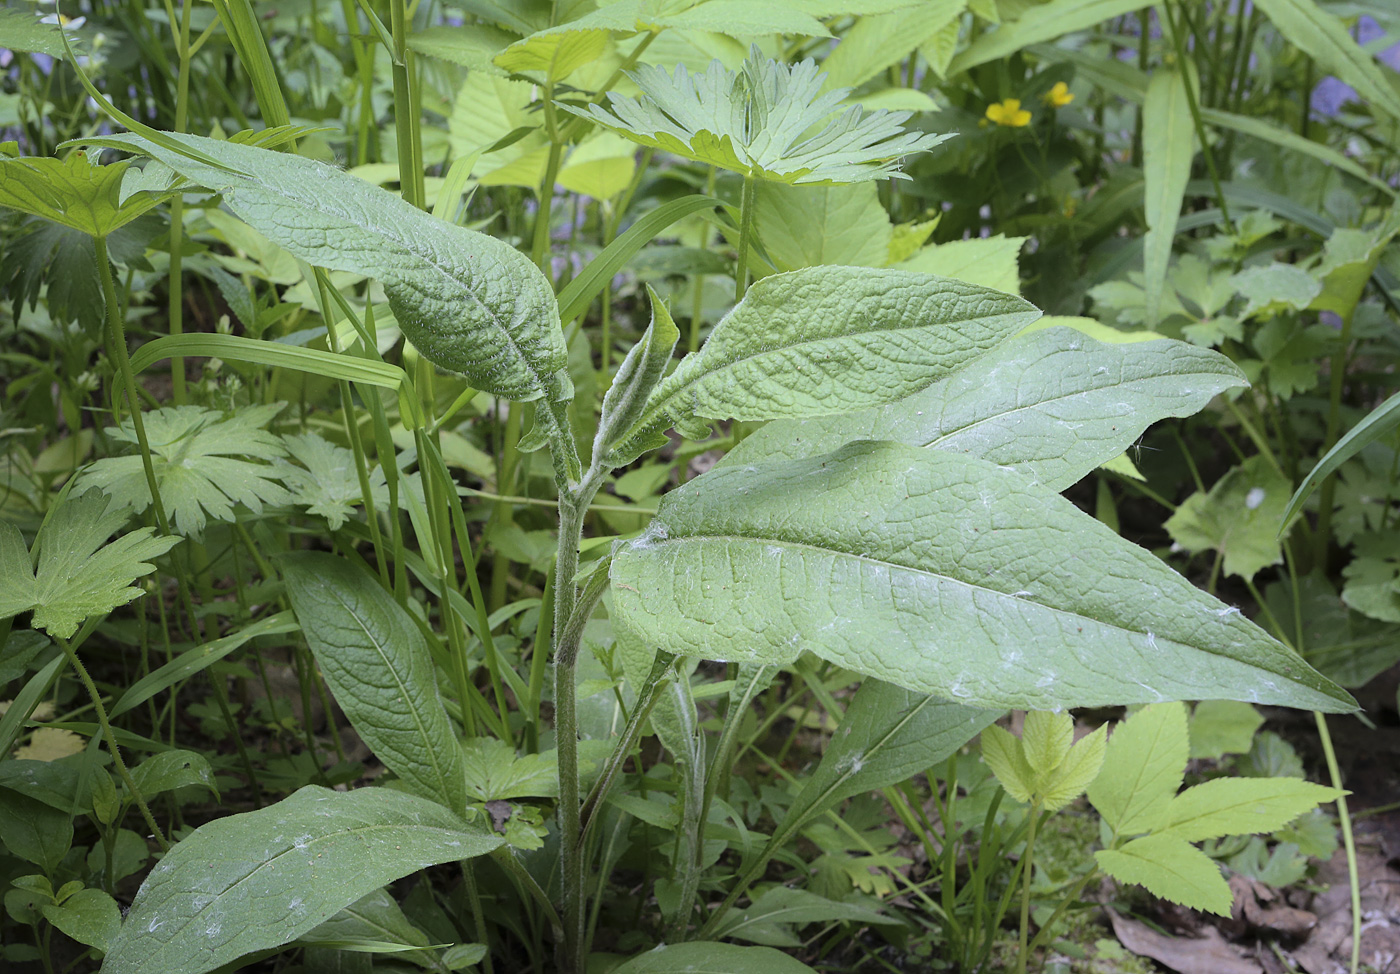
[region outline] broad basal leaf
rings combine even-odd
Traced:
[[[902,127],[910,112],[864,111],[858,107],[848,107],[839,118],[813,133],[813,129],[839,109],[850,89],[837,88],[822,94],[825,77],[810,59],[791,67],[763,57],[755,48],[739,73],[729,71],[716,59],[705,72],[692,75],[680,64],[673,75],[656,66],[644,66],[629,75],[643,93],[639,99],[609,93],[611,112],[592,104],[587,111],[565,107],[640,144],[657,147],[680,156],[763,179],[789,183],[854,182],[900,175],[895,168],[899,157],[932,148],[952,136],[906,133]]]
[[[482,824],[466,822],[430,800],[384,788],[365,788],[345,793],[308,785],[275,805],[209,822],[174,846],[143,883],[103,964],[104,974],[201,974],[255,951],[281,946],[308,931],[369,892],[420,868],[480,856],[503,843]]]
[[[168,551],[179,539],[153,536],[152,528],[140,528],[106,544],[113,533],[128,522],[129,513],[95,489],[82,495],[71,495],[52,511],[36,537],[33,553],[27,552],[17,527],[0,520],[0,620],[33,609],[33,626],[65,639],[71,637],[87,616],[103,614],[138,597],[142,592],[130,583],[155,570],[148,561]]]
[[[383,284],[399,326],[418,349],[434,363],[465,375],[476,388],[515,400],[567,400],[573,393],[565,366],[566,353],[551,285],[525,256],[498,239],[436,219],[387,192],[332,167],[299,156],[188,135],[171,134],[174,139],[254,178],[217,170],[130,134],[102,140],[153,156],[193,182],[221,193],[228,208],[276,243],[311,264],[372,277]]]
[[[620,464],[665,441],[659,434],[674,423],[685,432],[704,429],[695,420],[729,418],[752,420],[832,414],[894,401],[967,364],[1034,320],[1039,312],[1017,297],[963,283],[911,272],[845,267],[814,267],[764,278],[752,286],[743,300],[717,325],[702,350],[687,357],[654,391],[634,431],[613,457]]]
[[[422,634],[407,613],[368,571],[340,558],[321,552],[305,552],[287,556],[281,564],[289,598],[329,688],[368,747],[415,792],[456,810],[466,808],[466,792],[460,749],[438,693],[432,659]]]
[[[1184,704],[1173,702],[1146,707],[1118,724],[1108,742],[1103,766],[1098,778],[1087,788],[1088,798],[1108,825],[1118,834],[1131,835],[1152,830],[1164,821],[1168,804],[1181,787],[1189,754],[1189,741]]]
[[[209,516],[222,521],[234,520],[234,506],[240,503],[259,514],[264,504],[281,505],[292,499],[288,491],[275,481],[279,472],[266,463],[285,454],[281,439],[263,429],[285,406],[281,403],[242,408],[226,416],[199,406],[166,407],[143,414],[156,482],[174,530],[187,535],[201,535]],[[141,455],[131,455],[97,460],[82,473],[79,484],[99,486],[118,503],[142,513],[152,502]],[[130,419],[119,428],[107,428],[108,435],[135,447],[138,442]]]
[[[617,549],[611,568],[616,612],[645,639],[671,652],[711,659],[788,663],[805,650],[854,671],[975,706],[1038,709],[1158,700],[1236,698],[1315,709],[1342,710],[1355,706],[1348,694],[1315,673],[1292,651],[1060,497],[1010,471],[973,458],[890,443],[861,442],[809,459],[715,469],[667,495],[647,532]]]
[[[1174,341],[1109,345],[1068,328],[1058,327],[1015,338],[946,378],[899,402],[840,416],[770,423],[746,439],[722,461],[725,465],[751,463],[766,458],[794,458],[828,452],[856,439],[890,440],[970,455],[1015,468],[1052,490],[1062,490],[1129,447],[1151,423],[1166,417],[1192,415],[1221,391],[1246,384],[1243,375],[1228,359],[1214,352]]]
[[[1102,869],[1117,880],[1142,886],[1155,895],[1175,903],[1225,916],[1230,916],[1233,894],[1220,872],[1220,866],[1186,841],[1172,835],[1150,835],[1131,841],[1118,850],[1099,850],[1094,856]]]

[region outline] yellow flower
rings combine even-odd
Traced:
[[[1074,94],[1070,93],[1065,82],[1057,82],[1048,93],[1043,96],[1043,100],[1048,106],[1056,108],[1065,106],[1071,103],[1075,98]]]
[[[1031,113],[1021,108],[1021,103],[1019,99],[1009,98],[999,103],[995,103],[988,106],[985,113],[987,119],[999,125],[1011,127],[1023,127],[1029,124],[1031,117]]]

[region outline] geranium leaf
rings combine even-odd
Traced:
[[[147,561],[167,552],[179,539],[153,536],[152,529],[144,527],[104,544],[129,519],[129,514],[96,489],[67,498],[51,512],[37,535],[32,556],[25,552],[23,540],[14,524],[0,521],[0,620],[33,609],[33,625],[66,640],[89,615],[103,614],[140,596],[141,590],[131,585],[134,579],[154,571],[154,566]]]

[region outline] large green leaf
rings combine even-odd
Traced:
[[[33,627],[65,639],[71,637],[86,617],[105,613],[144,594],[131,582],[155,570],[149,560],[167,552],[179,539],[153,536],[152,528],[140,528],[106,544],[111,535],[129,520],[129,513],[119,507],[110,510],[109,498],[95,489],[78,496],[69,496],[51,512],[36,537],[33,554],[27,553],[19,530],[10,522],[0,522],[0,620],[33,609]]]
[[[1030,6],[1015,22],[1002,24],[995,30],[981,35],[965,50],[956,56],[949,65],[948,75],[955,74],[1014,53],[1027,46],[1085,29],[1150,5],[1151,0],[1054,0],[1048,3]]]
[[[1069,328],[1057,327],[1015,338],[952,375],[899,402],[839,416],[773,422],[747,438],[721,462],[726,465],[779,457],[794,458],[829,452],[857,439],[887,440],[962,453],[1018,469],[1049,489],[1063,490],[1101,464],[1122,453],[1152,423],[1165,417],[1193,415],[1219,392],[1246,384],[1243,375],[1228,359],[1212,351],[1170,340],[1114,345],[1099,342]]]
[[[914,50],[929,41],[964,11],[967,0],[931,0],[879,15],[861,17],[850,30],[844,33],[839,44],[823,61],[822,67],[829,75],[829,84],[854,88],[873,78],[887,68],[900,62]]]
[[[1355,706],[1349,695],[1316,673],[1287,647],[1067,501],[1016,473],[978,459],[886,442],[859,442],[817,457],[759,465],[721,467],[666,495],[649,530],[618,548],[611,567],[616,612],[647,641],[681,655],[787,664],[805,650],[854,671],[972,706],[1046,709],[1179,699],[1233,698],[1335,712]]]
[[[432,659],[421,632],[404,610],[367,570],[327,553],[305,552],[288,556],[281,562],[288,595],[327,684],[355,728],[373,752],[415,792],[454,809],[464,809],[467,801],[461,752],[438,693]]]
[[[698,941],[686,943],[664,945],[636,956],[613,969],[612,974],[812,974],[813,969],[776,949],[760,946],[742,946],[713,942]]]
[[[1151,831],[1165,821],[1168,805],[1182,785],[1189,754],[1189,736],[1185,706],[1178,702],[1147,706],[1117,726],[1107,745],[1104,763],[1099,775],[1086,791],[1089,800],[1115,834],[1130,835]]]
[[[1376,62],[1374,58],[1357,44],[1339,18],[1323,9],[1313,0],[1259,0],[1258,7],[1288,41],[1316,61],[1322,69],[1335,75],[1356,90],[1364,103],[1389,115],[1392,119],[1400,120],[1400,97],[1393,80]]]
[[[1143,110],[1143,158],[1145,189],[1145,215],[1148,231],[1144,239],[1144,268],[1146,297],[1145,326],[1152,329],[1160,319],[1162,299],[1177,224],[1195,150],[1195,130],[1188,103],[1187,76],[1181,71],[1163,68],[1156,71],[1148,85]]]
[[[615,458],[621,463],[664,441],[661,432],[674,423],[684,431],[699,432],[698,418],[755,420],[832,414],[891,402],[912,393],[971,361],[1028,325],[1040,313],[1019,298],[977,286],[912,272],[850,267],[813,267],[761,279],[717,326],[700,352],[688,356],[656,389],[628,442],[619,447]]]
[[[1196,492],[1184,501],[1164,524],[1174,541],[1190,553],[1213,550],[1222,554],[1225,573],[1251,580],[1260,570],[1284,560],[1278,531],[1292,483],[1262,456],[1254,456],[1232,469],[1207,492]]]
[[[998,234],[991,237],[952,241],[923,247],[913,255],[895,266],[899,269],[943,276],[1010,293],[1019,293],[1019,254],[1026,237],[1008,237]]]
[[[432,362],[465,375],[477,389],[519,401],[569,399],[573,391],[565,368],[566,352],[552,288],[541,272],[522,254],[498,239],[436,219],[389,193],[333,167],[295,155],[178,133],[170,137],[227,165],[256,176],[243,176],[213,168],[130,134],[102,140],[151,155],[195,183],[219,192],[235,213],[280,246],[313,265],[369,276],[382,282],[403,334]]]
[[[83,152],[72,152],[62,160],[50,157],[0,158],[0,206],[45,218],[94,237],[104,237],[155,207],[161,198],[156,195],[142,193],[121,202],[121,184],[130,163],[122,162],[107,166],[91,165]]]
[[[0,9],[0,47],[15,52],[30,52],[41,53],[54,58],[65,58],[65,49],[60,35],[61,29],[57,23],[46,23],[44,15],[38,10],[10,6]]]
[[[489,852],[504,842],[481,824],[468,823],[430,800],[384,788],[367,788],[345,793],[309,785],[275,805],[209,822],[175,845],[144,882],[104,962],[103,974],[201,974],[255,951],[279,946],[316,927],[328,917],[384,884],[427,866],[470,858]]]
[[[869,182],[827,186],[796,186],[764,182],[757,188],[754,212],[754,229],[777,270],[784,271],[819,265],[838,265],[880,267],[887,263],[892,229],[889,218],[879,200],[875,185]]]

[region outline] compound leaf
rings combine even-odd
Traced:
[[[1155,895],[1175,903],[1225,916],[1230,916],[1233,895],[1217,864],[1198,849],[1175,835],[1149,835],[1133,840],[1117,850],[1100,850],[1094,854],[1101,869],[1119,881],[1140,885]]]
[[[1167,806],[1182,785],[1189,752],[1189,741],[1185,707],[1181,703],[1173,702],[1146,707],[1118,725],[1108,742],[1102,771],[1088,789],[1088,798],[1109,826],[1118,834],[1129,835],[1149,831],[1157,827],[1165,817]]]
[[[1174,797],[1167,810],[1166,823],[1160,834],[1169,834],[1190,842],[1230,835],[1242,835],[1275,831],[1322,803],[1334,801],[1348,792],[1290,777],[1246,778],[1229,777],[1214,779],[1194,786]]]

